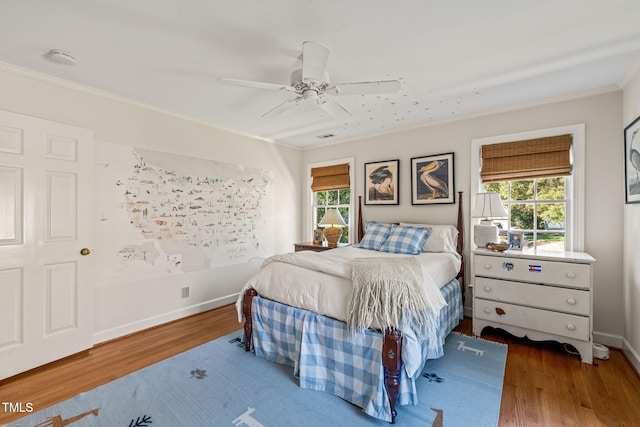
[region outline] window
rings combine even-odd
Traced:
[[[353,215],[354,211],[351,190],[353,183],[353,159],[343,159],[331,162],[309,165],[309,186],[311,201],[311,213],[305,238],[311,239],[314,231],[328,209],[336,208],[341,215],[347,225],[343,230],[339,243],[350,243]]]
[[[526,247],[555,251],[564,251],[566,247],[566,213],[570,200],[567,196],[567,182],[571,178],[563,176],[511,181],[492,182],[485,184],[486,191],[499,193],[509,215],[508,220],[495,221],[501,225],[501,233],[506,239],[508,231],[520,231],[524,232]]]
[[[349,231],[350,227],[349,225],[351,198],[351,192],[348,188],[346,189],[314,192],[313,215],[313,221],[314,229],[318,228],[318,224],[323,217],[328,208],[337,208],[348,227],[343,227],[343,233],[338,243],[348,243],[350,234]]]
[[[506,235],[508,231],[523,231],[528,243],[528,247],[541,250],[578,251],[583,250],[584,242],[584,154],[585,128],[584,123],[555,128],[472,140],[472,169],[478,173],[471,173],[471,207],[475,204],[476,192],[494,191],[499,193],[509,215],[509,220],[497,221],[502,227],[501,234]],[[483,170],[482,160],[484,147],[492,144],[513,143],[525,143],[538,139],[551,139],[571,134],[570,152],[560,157],[570,160],[570,174],[565,170],[548,169],[547,173],[532,177],[523,172],[532,165],[528,160],[502,175],[493,170],[494,177],[481,177]],[[536,141],[533,145],[537,151],[542,145]]]

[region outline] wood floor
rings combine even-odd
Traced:
[[[577,426],[623,426],[640,427],[640,378],[620,351],[612,350],[610,359],[606,361],[597,360],[595,365],[582,364],[578,357],[567,353],[561,345],[549,343],[532,343],[491,330],[486,330],[483,338],[508,344],[509,348],[506,367],[499,426]],[[0,425],[17,419],[27,414],[6,411],[3,402],[30,404],[37,411],[191,348],[239,329],[234,305],[229,305],[105,343],[84,352],[0,382]],[[456,329],[471,336],[471,319],[465,319]]]

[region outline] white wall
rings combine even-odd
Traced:
[[[362,213],[365,220],[397,221],[402,220],[418,222],[428,220],[435,223],[456,222],[456,207],[452,205],[411,206],[409,161],[413,157],[450,152],[455,152],[455,190],[464,192],[466,230],[468,231],[470,175],[478,171],[470,171],[470,143],[472,139],[582,123],[586,123],[586,227],[585,250],[596,258],[594,292],[594,338],[598,342],[620,346],[624,328],[622,285],[622,225],[624,197],[621,191],[620,169],[622,154],[622,145],[620,141],[622,112],[622,91],[615,91],[522,109],[413,129],[304,151],[303,164],[352,156],[356,159],[356,185],[355,196],[363,194],[364,178],[364,163],[374,161],[400,159],[400,206],[365,206]],[[308,207],[303,205],[303,215],[309,215]],[[472,302],[467,293],[467,306]],[[467,233],[466,249],[470,247]]]
[[[293,243],[299,239],[300,221],[300,178],[303,174],[300,151],[222,130],[95,92],[33,74],[28,74],[7,66],[0,66],[0,109],[6,110],[92,129],[96,141],[121,144],[227,163],[273,171],[275,201],[279,224],[286,224],[273,233],[275,252],[291,251]],[[221,269],[214,277],[206,271],[185,274],[183,277],[158,280],[142,280],[119,286],[95,288],[94,341],[98,342],[234,301],[233,293],[237,293],[246,280],[259,266],[259,262]],[[191,297],[186,299],[180,298],[180,289],[186,282],[191,286]]]
[[[615,345],[620,338],[630,354],[637,356],[640,344],[640,268],[633,257],[640,234],[640,204],[625,206],[622,179],[623,144],[621,128],[640,114],[640,76],[636,76],[624,89],[624,117],[622,92],[613,92],[414,129],[308,150],[302,152],[218,129],[121,100],[17,71],[10,67],[0,66],[0,109],[21,113],[92,129],[96,140],[146,148],[274,171],[274,183],[279,223],[288,224],[274,233],[275,252],[290,251],[294,242],[302,238],[303,218],[310,215],[306,201],[306,164],[355,156],[355,196],[363,194],[365,162],[400,158],[400,206],[365,206],[364,219],[419,221],[447,222],[455,220],[456,209],[454,205],[411,206],[409,164],[412,157],[455,151],[455,189],[465,192],[463,198],[468,226],[470,170],[470,143],[472,139],[580,123],[586,123],[586,234],[585,249],[597,259],[595,270],[594,327],[596,341]],[[240,287],[253,266],[242,272],[231,272],[232,279],[194,274],[192,296],[186,303],[178,295],[180,283],[160,283],[142,282],[125,289],[109,288],[96,292],[95,304],[96,324],[96,342],[229,302],[216,291],[219,287]],[[137,313],[131,308],[144,306],[146,311]]]
[[[623,293],[624,309],[624,335],[625,339],[623,349],[640,373],[640,262],[638,262],[638,243],[640,239],[640,204],[629,204],[624,206],[624,228],[623,232],[624,246],[623,253],[624,275]],[[626,127],[640,115],[640,68],[634,73],[624,87],[623,104],[623,119],[622,128]],[[620,174],[621,182],[624,176],[624,166]]]

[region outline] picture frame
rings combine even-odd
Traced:
[[[640,116],[624,129],[624,144],[625,178],[625,204],[640,203]]]
[[[324,234],[322,229],[318,228],[317,227],[314,231],[313,236],[313,244],[321,244],[324,239]]]
[[[365,205],[399,205],[399,159],[365,163],[364,167],[365,179]]]
[[[441,154],[417,157],[411,158],[411,183],[412,205],[451,204],[455,203],[454,162],[454,152]]]
[[[510,245],[509,251],[521,251],[525,245],[525,238],[523,232],[519,232],[510,231],[508,234],[508,242]]]

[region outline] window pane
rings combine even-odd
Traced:
[[[338,190],[332,190],[327,192],[327,205],[330,206],[334,206],[338,204]]]
[[[504,231],[505,235],[506,235],[508,228],[508,220],[506,219],[492,219],[494,220],[490,220],[499,228],[500,231]],[[505,209],[506,210],[507,210],[506,206]]]
[[[350,202],[350,190],[346,189],[344,190],[340,190],[339,193],[339,204],[344,205],[348,205]]]
[[[550,204],[540,203],[538,204],[537,221],[537,229],[542,230],[565,230],[565,203],[548,203]]]
[[[327,199],[325,190],[321,192],[316,192],[316,200],[318,205],[325,205]]]
[[[558,233],[538,232],[537,237],[536,245],[538,249],[550,251],[565,251],[565,234],[557,232]]]
[[[526,248],[532,248],[533,246],[533,233],[531,232],[528,232],[524,233],[524,242],[522,245],[523,249]]]
[[[338,211],[342,217],[346,224],[348,224],[348,220],[349,214],[348,216],[349,209],[346,207],[340,207],[339,206]]]
[[[317,209],[316,207],[316,227],[319,222],[320,222],[323,217],[325,213],[326,209],[322,207],[318,207]]]
[[[510,209],[510,217],[511,229],[529,230],[533,229],[534,211],[534,206],[531,202],[526,204],[511,204]]]
[[[508,190],[509,182],[505,181],[506,182],[499,182],[487,183],[486,188],[487,192],[495,192],[499,193],[501,200],[504,201],[508,199]]]
[[[533,180],[525,180],[521,181],[511,181],[511,200],[533,200],[534,196],[534,192]]]
[[[537,200],[562,200],[566,198],[565,193],[565,177],[552,177],[548,178],[541,178],[536,180],[537,194]]]
[[[344,227],[343,229],[343,233],[340,238],[339,243],[348,243],[349,241],[349,229],[348,227]]]

